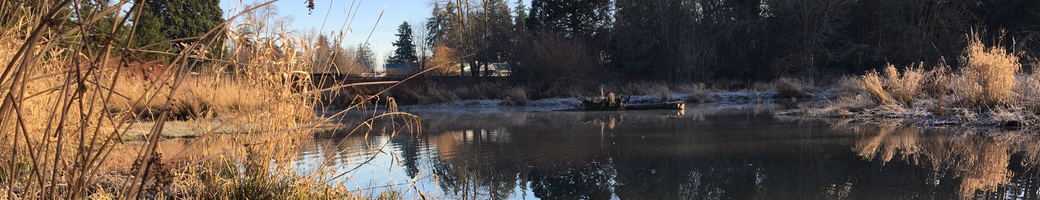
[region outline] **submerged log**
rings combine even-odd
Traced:
[[[673,102],[651,103],[632,104],[628,104],[623,108],[626,110],[638,110],[661,109],[685,109],[685,102],[681,101],[675,101]]]

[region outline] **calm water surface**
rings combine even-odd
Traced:
[[[359,135],[328,139],[317,133],[315,142],[304,146],[299,167],[302,173],[313,171],[319,163],[325,162],[342,169],[351,169],[366,161],[371,164],[361,166],[340,182],[354,188],[372,188],[375,192],[382,185],[449,199],[963,199],[1037,199],[1040,182],[1037,171],[1040,141],[1035,133],[1020,133],[1012,131],[929,130],[892,126],[836,126],[842,122],[830,122],[776,119],[767,109],[739,108],[724,109],[688,108],[683,114],[672,111],[471,113],[418,113],[422,120],[421,132],[407,131],[394,135]],[[383,122],[383,127],[402,127],[402,123],[390,125]]]

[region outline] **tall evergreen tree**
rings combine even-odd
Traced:
[[[219,6],[219,0],[192,0],[188,1],[172,0],[145,0],[145,9],[141,14],[136,34],[141,35],[140,41],[134,42],[137,47],[168,40],[195,37],[201,36],[224,22],[222,11]],[[200,41],[209,43],[211,39],[216,39],[212,43],[209,50],[211,54],[218,53],[224,50],[216,47],[222,46],[224,36],[218,32],[218,34],[212,34],[205,38],[183,41],[181,48]]]
[[[151,10],[146,3],[144,9],[135,16],[137,19],[135,26],[136,31],[133,39],[131,43],[131,47],[136,48],[168,40],[163,32],[164,25],[157,15],[151,12]],[[171,45],[167,43],[153,46],[143,50],[166,51],[170,50]],[[143,54],[142,56],[149,58],[158,58],[163,57],[163,55],[149,54]]]
[[[394,35],[398,37],[397,41],[393,42],[393,46],[397,47],[394,51],[394,55],[389,58],[388,63],[411,63],[416,61],[417,59],[415,48],[415,46],[412,41],[412,28],[406,21],[399,26],[398,30],[398,34]]]
[[[611,0],[587,0],[583,1],[565,0],[532,0],[528,18],[526,22],[530,30],[537,31],[551,31],[570,38],[577,37],[592,37],[601,33],[606,33],[611,21]]]
[[[450,1],[442,5],[440,2],[435,2],[431,17],[428,18],[426,24],[427,42],[429,46],[446,45],[447,35],[447,31],[452,27],[451,20],[454,14],[455,4]]]

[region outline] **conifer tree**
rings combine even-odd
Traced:
[[[410,25],[406,22],[405,22],[399,26],[398,30],[398,34],[394,36],[398,36],[398,40],[392,43],[396,48],[394,51],[394,55],[389,58],[388,63],[411,63],[417,60],[415,46],[412,41],[412,29]]]

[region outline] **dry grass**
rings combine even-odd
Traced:
[[[996,124],[1004,126],[1022,126],[1026,125],[1027,120],[1027,116],[1023,113],[1017,112],[1021,109],[1012,109],[998,108],[996,109],[990,110],[989,114],[992,116],[992,119]]]
[[[835,83],[833,88],[837,93],[839,97],[844,96],[851,96],[859,94],[863,92],[863,88],[859,84],[860,81],[858,77],[848,76],[841,76]]]
[[[756,92],[769,91],[773,90],[773,88],[772,84],[764,82],[754,82],[750,88],[750,89]]]
[[[879,105],[893,105],[897,103],[901,103],[905,106],[913,106],[915,100],[921,92],[921,82],[925,79],[926,72],[919,67],[907,67],[901,75],[893,65],[890,64],[885,67],[883,79],[879,73],[872,71],[860,77],[859,84],[862,89]]]
[[[945,98],[951,91],[951,82],[953,79],[952,71],[949,66],[944,63],[941,63],[924,73],[926,74],[921,87],[922,96],[933,98]]]
[[[260,88],[237,81],[229,80],[211,76],[185,78],[187,83],[181,86],[183,91],[171,96],[169,88],[163,88],[157,91],[149,89],[149,83],[140,82],[120,81],[113,90],[120,96],[107,102],[109,111],[115,113],[130,112],[142,119],[154,119],[161,110],[163,102],[169,99],[176,102],[173,113],[182,113],[173,117],[180,120],[231,116],[243,113],[249,110],[256,108],[265,103],[264,99],[275,99],[278,95],[266,88]],[[135,105],[132,100],[155,95],[156,101]],[[302,117],[309,113],[300,113]],[[310,119],[300,119],[304,121]]]
[[[527,89],[521,86],[516,86],[506,90],[505,99],[504,99],[507,105],[518,106],[522,106],[527,105],[530,101],[527,94]]]
[[[416,82],[408,83],[392,90],[389,95],[397,99],[403,104],[435,104],[452,102],[462,100],[477,100],[500,99],[521,100],[515,103],[522,103],[530,100],[527,92],[523,92],[523,96],[519,96],[520,94],[518,90],[528,90],[520,86],[514,86],[507,82],[484,81],[470,82],[453,82],[441,83],[437,81],[429,80],[417,80]]]
[[[890,64],[886,66],[885,73],[884,86],[887,87],[889,92],[893,99],[907,106],[912,106],[914,101],[920,93],[921,87],[921,83],[924,79],[925,73],[920,67],[916,67],[910,66],[904,69],[902,74],[898,73],[898,72],[893,65]]]
[[[776,80],[772,85],[773,85],[778,97],[783,98],[805,98],[812,97],[812,91],[814,88],[811,81],[804,80],[800,80],[789,78],[784,77]]]
[[[0,169],[0,186],[21,188],[18,192],[7,190],[0,194],[1,199],[33,198],[54,199],[111,198],[131,199],[142,198],[244,198],[273,199],[358,198],[348,189],[330,186],[329,181],[322,178],[337,171],[321,170],[313,176],[298,177],[292,168],[298,144],[288,136],[295,134],[309,134],[314,127],[331,122],[329,118],[316,118],[313,110],[319,91],[312,92],[307,70],[316,67],[310,61],[315,49],[312,38],[291,36],[285,29],[266,29],[260,24],[271,16],[248,15],[243,24],[225,30],[230,42],[241,48],[234,49],[234,59],[214,58],[203,63],[188,62],[189,58],[200,57],[213,40],[201,40],[184,48],[180,54],[166,55],[173,59],[160,76],[149,80],[135,80],[123,78],[124,71],[117,66],[139,61],[120,45],[132,38],[104,37],[88,37],[92,35],[118,35],[102,29],[79,29],[76,25],[89,25],[105,18],[66,18],[53,21],[70,22],[72,29],[52,29],[64,25],[44,26],[52,16],[45,16],[45,10],[30,8],[26,3],[0,9],[0,15],[14,14],[17,23],[0,25],[0,63],[7,66],[0,75],[0,142]],[[248,138],[203,155],[191,156],[160,151],[158,146],[163,137],[160,133],[166,121],[177,119],[219,119],[218,125],[199,135],[205,137],[221,127],[234,124],[248,124],[251,129],[243,136]],[[144,119],[155,125],[136,151],[116,153],[115,149],[127,147],[119,140],[129,127]],[[233,77],[205,73],[196,76],[188,72],[207,66],[214,66],[231,62],[237,74]],[[121,10],[122,6],[116,5],[106,11],[117,16],[131,16],[140,9]],[[110,163],[113,157],[130,157],[134,162]],[[408,115],[391,109],[385,116]],[[181,150],[200,145],[197,139]],[[128,26],[134,22],[127,20],[114,26]],[[43,5],[43,7],[64,7],[60,5]],[[393,109],[393,100],[386,102]],[[101,46],[81,46],[88,43]]]
[[[686,102],[693,102],[702,103],[706,101],[710,100],[710,95],[711,90],[707,89],[705,83],[692,83],[688,84],[682,84],[676,87],[678,92],[688,94],[687,99],[686,97]]]
[[[632,82],[619,86],[614,91],[619,94],[628,95],[656,95],[661,96],[663,90],[667,90],[668,85],[663,83],[649,82]]]
[[[926,72],[923,63],[906,67],[900,74],[894,65],[886,65],[882,74],[871,70],[856,81],[864,94],[870,97],[879,109],[873,110],[906,111],[903,116],[942,116],[953,115],[952,120],[966,124],[993,124],[1009,126],[1019,126],[1038,122],[1036,114],[1040,113],[1040,104],[1036,103],[1040,98],[1040,73],[1024,74],[1019,72],[1022,64],[1016,56],[999,47],[988,47],[981,43],[977,35],[970,35],[969,43],[960,59],[961,68],[957,73],[953,73],[949,66],[941,62]],[[858,94],[853,90],[838,86],[839,97]],[[855,79],[843,77],[837,84],[842,85]],[[828,105],[818,109],[824,111],[831,110],[839,105]],[[871,112],[872,117],[883,117],[885,112]]]
[[[973,107],[988,109],[1003,105],[1011,105],[1015,99],[1012,90],[1014,86],[1015,75],[1021,67],[1018,57],[999,47],[986,47],[976,33],[969,37],[969,43],[960,59],[961,64],[960,75],[954,82],[953,90],[962,102]]]
[[[803,109],[798,111],[808,115],[826,117],[840,117],[844,118],[853,117],[855,111],[864,110],[870,107],[876,106],[873,101],[864,95],[856,95],[854,96],[841,96],[830,102],[821,104],[821,106],[808,109]]]
[[[670,93],[672,93],[667,85],[662,85],[657,87],[657,94],[660,99],[661,103],[662,102],[670,101],[671,97]]]
[[[864,75],[860,79],[860,85],[863,89],[877,104],[882,105],[891,105],[897,102],[890,96],[888,92],[884,89],[882,81],[879,75],[876,71],[871,71]]]
[[[1021,74],[1016,76],[1015,85],[1013,91],[1016,95],[1016,99],[1021,107],[1035,113],[1040,113],[1040,90],[1040,73],[1035,71],[1031,74]]]

